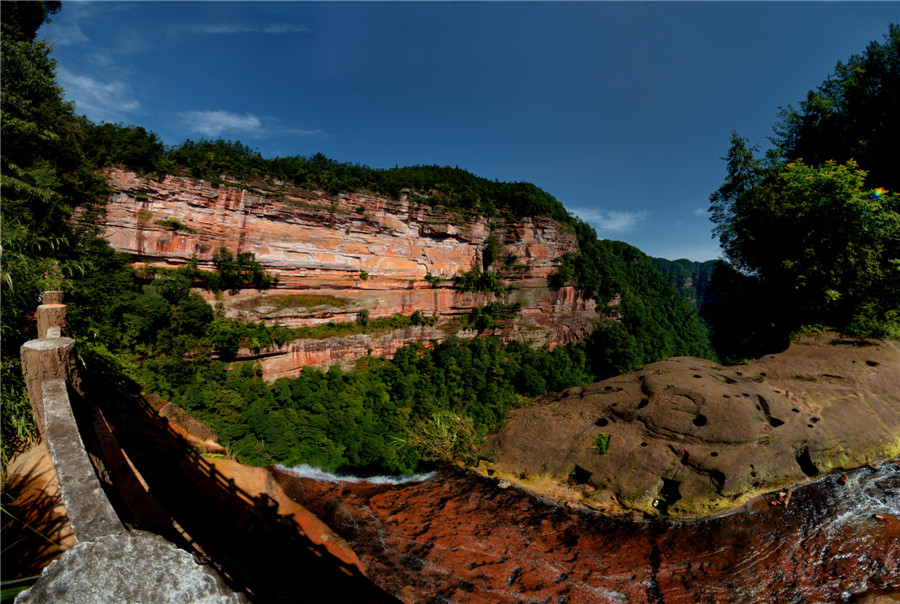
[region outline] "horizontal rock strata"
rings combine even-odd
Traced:
[[[136,262],[163,267],[180,267],[196,256],[201,268],[212,268],[212,255],[222,246],[234,252],[251,252],[266,271],[279,277],[276,288],[260,291],[250,289],[218,296],[203,292],[209,302],[219,305],[227,316],[297,327],[354,320],[364,309],[373,318],[418,312],[447,321],[497,299],[493,294],[453,290],[450,279],[481,264],[489,236],[497,237],[500,253],[491,268],[501,273],[505,282],[514,288],[502,301],[522,307],[513,324],[499,334],[509,340],[517,333],[536,345],[554,346],[583,338],[599,321],[595,301],[570,286],[551,291],[546,282],[563,254],[578,250],[574,232],[548,218],[525,218],[517,221],[479,217],[465,219],[459,214],[420,204],[356,193],[332,195],[268,183],[255,183],[250,187],[230,182],[216,188],[206,181],[171,176],[155,179],[113,169],[108,174],[113,191],[101,220],[106,237],[115,249],[131,254]],[[350,366],[362,354],[388,354],[404,344],[449,336],[446,329],[441,334],[407,330],[385,341],[359,343],[341,339],[266,351],[266,358],[277,355],[283,358],[268,361],[276,376],[296,373],[303,363],[322,366],[334,363]],[[426,275],[446,281],[426,281]]]

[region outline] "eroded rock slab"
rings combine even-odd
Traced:
[[[489,437],[484,450],[495,463],[483,463],[481,470],[561,502],[573,502],[604,511],[693,518],[735,507],[760,494],[808,482],[836,470],[852,468],[900,455],[900,346],[827,334],[799,340],[784,352],[740,366],[726,368],[701,359],[683,357],[649,365],[639,371],[539,399],[533,406],[513,411],[506,426]],[[608,450],[601,454],[602,444],[608,435]]]

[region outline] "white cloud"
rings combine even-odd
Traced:
[[[328,137],[327,133],[319,129],[312,130],[291,128],[287,128],[277,124],[277,120],[257,116],[250,113],[240,114],[222,110],[205,110],[180,113],[179,117],[191,132],[214,138],[223,136],[237,135],[252,138],[263,138],[279,135],[293,135],[319,137]]]
[[[705,208],[695,208],[692,213],[695,215],[699,216],[703,216],[707,214],[708,210]]]
[[[596,227],[598,231],[617,232],[617,233],[630,230],[645,219],[651,214],[647,211],[630,212],[613,210],[601,210],[577,208],[572,210],[573,213],[582,219]]]
[[[249,33],[259,31],[258,27],[239,24],[210,24],[208,25],[195,25],[191,27],[191,31],[200,34],[209,34],[213,35],[222,34]]]
[[[209,110],[205,111],[190,111],[179,115],[192,132],[203,134],[212,138],[219,137],[225,131],[246,134],[252,136],[264,136],[266,133],[259,118],[249,113],[243,115],[221,110]]]
[[[57,73],[60,83],[66,91],[67,98],[75,102],[77,111],[85,114],[93,121],[104,121],[113,122],[122,121],[126,115],[140,109],[140,102],[130,97],[130,89],[124,82],[118,81],[103,82],[92,77],[77,74],[59,66]]]
[[[89,42],[89,38],[82,31],[80,25],[76,22],[63,25],[58,23],[50,22],[43,27],[41,31],[42,37],[53,41],[56,46],[66,46]]]

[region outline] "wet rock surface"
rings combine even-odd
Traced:
[[[900,465],[885,462],[879,469],[860,468],[843,479],[838,474],[795,490],[788,505],[771,505],[777,494],[754,501],[736,513],[693,523],[679,524],[662,521],[632,521],[549,504],[516,487],[499,488],[496,481],[464,471],[446,471],[422,482],[396,485],[324,481],[298,477],[287,471],[276,471],[276,478],[283,488],[348,540],[378,585],[406,602],[696,603],[701,602],[844,602],[866,595],[900,590]]]
[[[725,368],[708,361],[685,357],[652,364],[636,372],[542,398],[529,407],[512,411],[505,427],[488,438],[483,450],[494,463],[482,463],[481,471],[517,484],[560,503],[569,502],[613,513],[630,513],[688,519],[728,510],[764,492],[792,487],[832,472],[900,456],[900,349],[897,344],[844,338],[837,334],[825,334],[796,341],[787,351],[739,366]],[[598,440],[609,439],[606,446],[598,445]]]

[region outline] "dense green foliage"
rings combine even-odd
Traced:
[[[707,298],[707,289],[718,262],[714,260],[702,262],[679,259],[674,261],[661,258],[650,258],[651,261],[664,277],[699,314],[705,306]]]
[[[591,255],[584,253],[575,262],[585,274],[601,284],[598,305],[602,312],[604,304],[614,304],[606,309],[617,316],[617,320],[604,323],[586,342],[592,372],[600,379],[637,369],[646,364],[674,356],[692,356],[715,359],[716,355],[709,343],[705,327],[694,311],[665,279],[643,252],[625,243],[606,240],[596,240],[593,245],[584,246]]]
[[[873,335],[900,335],[900,195],[864,189],[865,174],[852,160],[843,165],[827,162],[821,168],[813,168],[799,161],[786,163],[776,159],[757,160],[740,137],[734,137],[729,155],[729,180],[713,197],[713,218],[723,251],[735,267],[756,277],[767,296],[762,304],[777,305],[777,322],[787,331],[804,324],[820,323]]]
[[[457,167],[439,166],[417,166],[377,169],[357,164],[338,162],[322,155],[264,158],[256,151],[238,141],[211,140],[187,141],[166,150],[160,143],[157,135],[138,127],[108,124],[88,127],[86,151],[90,160],[97,166],[120,164],[133,169],[154,172],[180,173],[196,178],[205,178],[217,186],[223,176],[245,181],[278,179],[298,187],[331,193],[367,191],[397,198],[406,191],[411,200],[455,210],[490,216],[549,216],[561,221],[573,220],[562,204],[551,195],[527,182],[510,183],[488,180]]]
[[[900,138],[900,25],[891,24],[883,42],[871,42],[862,54],[851,56],[846,63],[838,62],[833,73],[814,91],[810,91],[798,107],[782,109],[779,122],[775,127],[775,143],[787,160],[802,160],[806,165],[820,167],[830,160],[842,165],[852,160],[868,172],[865,188],[886,187],[897,192],[900,187],[900,172],[897,168],[897,142]]]
[[[788,334],[806,324],[824,324],[862,335],[900,338],[900,197],[891,189],[897,185],[896,148],[900,73],[900,28],[893,24],[884,44],[872,43],[862,56],[853,56],[847,65],[840,63],[816,92],[810,92],[800,110],[785,110],[776,129],[778,147],[759,158],[758,150],[737,134],[732,135],[725,182],[711,197],[711,219],[725,255],[737,271],[722,267],[713,278],[714,299],[704,313],[713,329],[713,339],[730,347],[726,357],[759,354],[761,345],[774,347],[783,343]]]
[[[165,147],[157,135],[139,126],[127,126],[107,123],[95,124],[82,117],[85,136],[82,142],[82,148],[86,158],[91,164],[97,166],[118,165],[140,172],[155,172],[162,170],[165,153]]]
[[[102,182],[89,171],[79,150],[80,124],[73,114],[71,106],[62,101],[62,91],[56,83],[49,44],[35,39],[37,29],[48,16],[59,9],[59,2],[8,2],[3,4],[0,41],[2,57],[0,116],[3,143],[0,149],[0,191],[3,213],[0,237],[2,248],[2,304],[0,308],[0,350],[3,366],[3,458],[16,447],[21,438],[34,434],[33,421],[29,413],[23,413],[25,396],[21,381],[17,379],[19,346],[36,334],[34,311],[43,290],[56,289],[91,270],[91,258],[83,251],[93,233],[68,220],[74,206],[90,207],[102,191]]]

